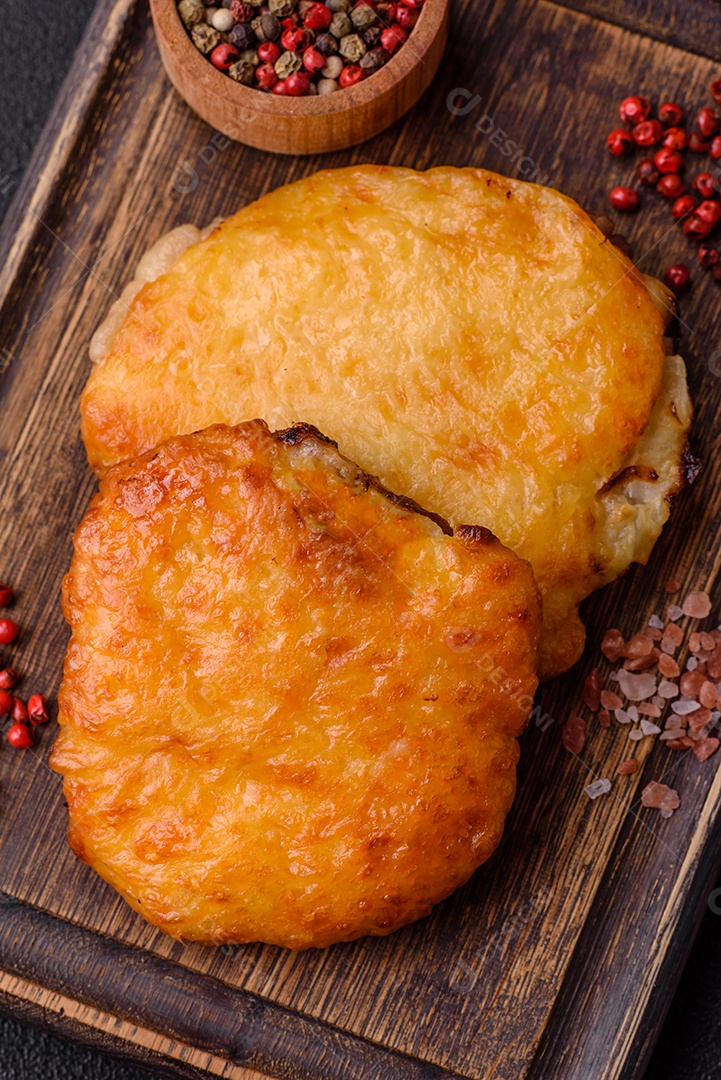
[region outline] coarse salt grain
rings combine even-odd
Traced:
[[[578,756],[582,751],[585,745],[586,739],[586,723],[583,718],[576,716],[570,716],[565,723],[562,732],[562,745],[568,752]]]
[[[626,711],[633,722],[637,722],[639,718],[639,712],[637,706],[631,704]]]
[[[694,590],[689,593],[684,600],[682,606],[682,613],[693,618],[705,618],[710,614],[711,608],[711,602],[707,593],[699,590]]]
[[[645,633],[637,633],[626,643],[625,656],[630,659],[637,659],[649,655],[653,648],[653,642]]]
[[[593,668],[583,683],[582,695],[584,702],[591,712],[597,712],[601,703],[600,695],[603,687],[603,680],[600,672],[597,668]]]
[[[719,738],[703,737],[696,742],[693,749],[694,754],[700,762],[704,762],[718,750],[720,743]]]
[[[658,663],[659,672],[664,676],[671,678],[678,677],[680,674],[680,670],[677,662],[669,655],[665,653],[662,653],[659,658]]]
[[[707,652],[713,652],[716,646],[716,642],[712,635],[702,631],[699,635],[702,649]]]
[[[610,728],[610,712],[606,709],[601,709],[598,714],[597,714],[600,726],[604,728]]]
[[[613,629],[607,630],[601,642],[600,649],[605,658],[612,663],[619,659],[624,654],[625,646],[625,640],[619,629]]]
[[[643,790],[641,794],[641,799],[642,805],[663,810],[675,810],[680,804],[680,800],[677,792],[673,789],[661,783],[652,780]]]
[[[686,670],[690,671],[694,671],[697,667],[699,663],[698,658],[694,656],[690,656],[686,663]]]
[[[660,645],[660,650],[669,655],[673,654],[676,651],[677,645],[671,638],[666,635],[664,635],[661,640]]]
[[[684,633],[681,627],[671,622],[664,630],[664,636],[668,637],[677,645],[682,644],[684,637]]]
[[[652,614],[648,621],[648,625],[656,629],[663,630],[664,624],[662,620],[658,615]]]
[[[621,707],[623,703],[621,698],[612,691],[606,690],[602,690],[600,693],[600,700],[603,707],[609,710],[614,710]]]
[[[662,679],[658,687],[658,695],[663,699],[671,699],[677,697],[679,693],[679,689],[676,684],[666,679]]]
[[[601,795],[609,793],[612,787],[612,782],[608,779],[599,779],[584,787],[584,791],[591,799],[595,799]]]
[[[614,714],[617,721],[622,724],[631,724],[631,718],[626,711],[622,708],[618,708],[614,710]]]
[[[638,714],[658,718],[662,714],[660,709],[656,704],[642,703],[638,705]]]
[[[682,608],[675,604],[667,606],[666,614],[666,618],[672,622],[676,622],[683,614]]]
[[[661,733],[661,728],[657,725],[645,719],[641,719],[640,726],[643,734],[647,736]]]
[[[655,676],[649,673],[635,674],[620,669],[619,674],[619,685],[624,695],[631,701],[642,701],[655,695],[657,687],[657,681]]]
[[[659,815],[666,819],[673,817],[674,811],[670,809],[661,809]]]
[[[660,737],[660,741],[665,741],[678,739],[682,737],[685,733],[683,729],[677,727],[673,727],[661,732]]]
[[[699,692],[699,700],[701,705],[710,709],[716,705],[718,697],[715,685],[709,681],[705,681]]]
[[[638,729],[634,729],[629,732],[628,736],[630,740],[635,742],[640,741],[643,737],[643,732]]]
[[[670,579],[666,584],[665,589],[669,594],[673,594],[679,592],[681,588],[681,584],[678,580],[674,579]]]
[[[630,775],[635,773],[638,769],[638,762],[633,757],[620,762],[617,768],[617,773],[621,775]]]
[[[666,700],[658,694],[651,699],[652,704],[656,706],[657,708],[662,709],[666,706]]]
[[[684,716],[694,712],[700,708],[699,702],[692,700],[684,700],[673,701],[671,707],[672,711],[678,715]]]
[[[689,638],[689,649],[692,653],[696,654],[701,651],[701,647],[700,634],[697,632],[693,632]]]

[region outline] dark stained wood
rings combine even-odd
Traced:
[[[560,4],[598,19],[607,21],[629,30],[655,39],[717,60],[721,60],[721,41],[719,37],[719,20],[721,13],[717,0],[646,0],[555,0]],[[629,87],[629,93],[634,93],[633,89]]]
[[[721,850],[721,785],[715,757],[703,766],[646,739],[634,749],[643,769],[614,783],[613,795],[591,803],[581,789],[596,774],[611,776],[630,747],[624,731],[592,729],[581,763],[560,750],[559,724],[579,706],[578,683],[597,659],[602,631],[613,624],[629,634],[667,603],[661,584],[673,575],[690,587],[709,587],[721,607],[717,414],[721,403],[721,382],[708,363],[720,340],[721,294],[712,279],[694,270],[695,286],[682,308],[681,343],[698,412],[695,445],[706,465],[697,485],[682,497],[648,567],[638,569],[585,604],[590,644],[577,671],[544,687],[538,701],[553,723],[532,727],[524,738],[518,796],[501,849],[471,882],[425,920],[392,936],[299,955],[260,945],[230,950],[180,946],[147,926],[67,850],[60,782],[46,767],[52,728],[34,752],[0,752],[0,883],[17,902],[0,908],[0,995],[60,1017],[52,995],[64,994],[79,1014],[67,1023],[106,1035],[117,1017],[120,1045],[144,1062],[150,1049],[182,1076],[187,1063],[209,1075],[225,1075],[218,1049],[236,1053],[226,1038],[207,1051],[206,1012],[221,992],[241,1015],[262,1016],[268,1055],[250,1067],[288,1077],[371,1077],[385,1054],[430,1076],[434,1067],[465,1078],[504,1080],[628,1080],[639,1075],[697,925]],[[533,159],[538,177],[573,196],[592,212],[607,212],[606,189],[631,177],[633,165],[608,158],[602,135],[616,124],[616,102],[631,89],[678,100],[690,111],[705,101],[716,66],[698,53],[718,53],[720,30],[701,23],[693,55],[664,43],[657,25],[645,37],[554,3],[457,0],[448,52],[435,83],[407,117],[359,149],[305,159],[273,157],[221,140],[190,112],[167,84],[152,37],[146,0],[102,4],[1,240],[0,340],[9,360],[0,381],[0,574],[18,585],[23,639],[4,653],[27,673],[27,688],[52,691],[58,684],[66,637],[57,594],[71,551],[70,537],[94,489],[78,434],[77,400],[88,373],[87,342],[142,251],[168,228],[188,220],[203,224],[280,184],[324,167],[365,160],[426,168],[436,164],[482,165],[517,176],[500,131]],[[654,195],[644,195],[644,211],[623,221],[642,269],[657,273],[679,259],[693,261],[693,250]],[[671,766],[683,808],[669,822],[638,806],[640,790]],[[197,988],[195,1016],[179,1004],[167,971]],[[330,1032],[359,1056],[344,1075],[328,1050]],[[480,98],[470,111],[452,116],[446,100],[459,87]],[[671,5],[648,2],[663,26]]]

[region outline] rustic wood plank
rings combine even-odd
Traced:
[[[3,886],[11,895],[93,932],[87,942],[145,950],[148,968],[167,960],[196,979],[211,977],[230,994],[294,1014],[306,1035],[286,1040],[268,1068],[333,1076],[323,1055],[323,1033],[329,1025],[350,1039],[471,1078],[576,1077],[601,1077],[632,1076],[663,1011],[667,991],[651,994],[654,977],[675,977],[699,915],[720,820],[715,763],[680,762],[660,746],[640,746],[643,771],[617,788],[614,798],[588,803],[582,785],[600,771],[609,776],[628,751],[623,732],[593,732],[581,764],[560,752],[558,723],[578,707],[577,673],[544,688],[541,707],[556,723],[527,732],[517,800],[502,847],[471,883],[422,922],[393,936],[296,956],[264,945],[227,950],[179,946],[147,926],[66,849],[59,781],[46,770],[49,730],[34,754],[0,754],[0,864]],[[461,0],[455,7],[450,52],[434,86],[406,119],[358,150],[307,160],[273,158],[217,139],[180,102],[161,73],[144,2],[113,5],[121,33],[79,91],[85,104],[61,156],[41,149],[44,172],[26,183],[47,192],[34,215],[16,199],[16,223],[26,240],[12,249],[0,318],[0,336],[14,360],[0,381],[0,487],[2,574],[20,585],[20,614],[27,631],[11,652],[38,690],[57,686],[66,634],[57,605],[59,582],[69,560],[71,534],[94,488],[77,431],[77,399],[88,371],[87,340],[140,253],[165,230],[188,219],[203,224],[267,190],[320,167],[362,160],[427,167],[439,163],[482,165],[515,175],[515,167],[481,119],[485,116],[519,145],[551,182],[596,212],[606,211],[606,187],[623,180],[627,163],[609,162],[599,134],[615,124],[614,101],[632,88],[698,105],[715,70],[714,64],[551,3]],[[587,603],[590,642],[582,674],[595,658],[602,629],[613,622],[629,632],[664,602],[658,583],[673,575],[695,586],[710,585],[719,601],[718,501],[714,427],[721,387],[707,363],[721,320],[718,289],[709,278],[699,279],[684,310],[683,346],[699,411],[697,446],[709,464],[696,489],[685,495],[650,565]],[[627,222],[644,270],[657,271],[689,254],[684,238],[668,230],[668,213],[660,204]],[[53,921],[32,923],[38,948],[7,953],[6,970],[52,994],[54,980],[69,973],[49,955],[58,950]],[[678,768],[684,808],[664,823],[632,804],[644,784],[670,764]],[[134,1005],[117,983],[118,964],[97,962],[111,997],[103,1002],[109,1018]],[[167,1039],[176,1019],[162,981],[150,980],[159,1013],[146,1028]],[[446,98],[459,86],[482,98],[466,115],[450,115]],[[645,889],[652,890],[654,906],[629,922]],[[599,971],[614,995],[598,1010]],[[67,999],[83,1003],[82,986],[72,985]],[[184,1032],[197,1051],[198,1032]],[[0,937],[9,915],[0,908]],[[362,1061],[357,1076],[374,1075]]]
[[[717,4],[706,0],[685,0],[680,4],[674,0],[581,0],[553,0],[553,2],[657,40],[717,60],[721,60],[721,31]],[[629,87],[629,93],[635,92]]]

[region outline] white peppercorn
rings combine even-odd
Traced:
[[[345,35],[340,41],[339,50],[340,54],[346,59],[354,63],[358,62],[366,53],[366,47],[361,37],[356,34]]]
[[[194,45],[201,53],[208,54],[222,41],[222,35],[212,27],[203,22],[191,28],[191,37]]]
[[[290,16],[293,12],[294,5],[292,0],[268,0],[268,5],[272,14],[279,18],[284,18]]]
[[[186,28],[190,29],[197,24],[205,21],[205,8],[201,0],[182,0],[178,6],[178,12]]]
[[[274,66],[275,72],[279,79],[284,79],[293,74],[301,70],[303,65],[301,57],[298,53],[287,51],[279,57]]]
[[[353,25],[356,30],[363,31],[369,28],[376,20],[376,12],[366,3],[361,3],[351,10],[350,17]]]
[[[337,80],[344,66],[342,58],[336,54],[327,58],[325,67],[321,70],[321,74],[324,79],[331,80]]]
[[[217,30],[223,33],[226,33],[231,30],[234,24],[233,16],[227,8],[223,8],[217,10],[213,16],[211,25]]]
[[[241,60],[230,66],[228,70],[228,75],[235,81],[244,85],[249,86],[254,83],[255,69],[254,64]]]
[[[329,30],[332,35],[339,39],[351,34],[353,27],[350,19],[345,13],[336,13],[333,17],[329,27]]]
[[[328,78],[323,78],[317,83],[318,95],[323,96],[333,93],[339,89],[339,85],[336,79]]]

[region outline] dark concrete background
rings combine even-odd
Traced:
[[[32,151],[96,0],[23,0],[13,3],[2,0],[0,32],[0,218],[4,215]],[[694,950],[676,994],[645,1080],[721,1080],[721,902],[718,915],[708,909]],[[147,1080],[147,1074],[86,1049],[69,1046],[52,1037],[0,1017],[0,1080]]]

